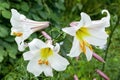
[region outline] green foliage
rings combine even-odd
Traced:
[[[119,62],[120,58],[120,22],[119,24],[120,16],[120,0],[71,0],[73,1],[67,0],[0,0],[0,80],[73,80],[74,73],[78,76],[79,80],[93,80],[94,77],[98,80],[102,79],[101,78],[96,72],[95,70],[98,69],[102,69],[104,64],[104,72],[109,76],[111,80],[120,80],[120,66]],[[61,49],[60,54],[65,57],[70,61],[70,64],[66,70],[62,72],[58,72],[54,71],[54,77],[45,77],[44,74],[40,75],[39,77],[35,77],[30,73],[27,72],[26,67],[28,62],[24,61],[22,56],[23,52],[22,53],[18,51],[17,46],[17,45],[14,40],[14,37],[10,35],[11,27],[12,27],[10,23],[11,12],[9,11],[13,8],[17,9],[20,13],[21,13],[27,16],[28,18],[39,21],[50,21],[51,25],[46,29],[45,30],[53,39],[54,43],[59,42],[64,42],[62,46],[61,44]],[[94,51],[104,58],[105,54],[107,54],[106,63],[103,64],[93,58],[90,62],[87,62],[87,61],[84,54],[81,54],[79,59],[78,61],[74,58],[72,59],[66,56],[67,52],[68,54],[71,48],[73,38],[66,34],[61,31],[61,28],[68,26],[70,22],[75,21],[79,21],[80,19],[80,12],[84,12],[88,13],[91,17],[93,19],[99,19],[103,17],[101,16],[106,16],[101,14],[101,9],[108,9],[111,14],[111,26],[108,28],[106,30],[110,36],[108,39],[108,44],[107,49],[103,50],[98,49],[100,48],[95,48]],[[38,32],[35,33],[27,40],[30,41],[35,37],[37,37],[43,40],[45,40],[45,38]]]
[[[6,26],[2,25],[0,25],[0,37],[3,38],[7,37],[9,34],[8,30],[9,30]]]

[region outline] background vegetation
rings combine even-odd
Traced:
[[[110,78],[112,80],[120,80],[120,29],[120,22],[119,24],[120,16],[120,0],[0,0],[0,80],[73,80],[74,73],[78,76],[79,80],[93,80],[94,77],[98,80],[104,80],[96,73],[96,69],[99,69],[106,73]],[[26,71],[27,61],[24,61],[22,56],[23,52],[19,52],[17,49],[17,46],[14,40],[14,37],[10,35],[11,24],[10,23],[11,12],[9,11],[13,8],[17,9],[20,13],[21,13],[27,16],[28,18],[39,21],[50,21],[51,25],[46,29],[45,30],[48,34],[52,36],[54,42],[62,42],[62,41],[66,44],[62,45],[61,44],[61,49],[60,54],[65,57],[70,61],[70,64],[66,70],[62,72],[58,72],[54,71],[54,77],[45,77],[44,74],[43,74],[38,77],[34,77],[33,74],[29,73]],[[111,15],[111,26],[108,28],[106,30],[110,36],[108,39],[108,43],[106,47],[106,49],[102,50],[95,48],[95,52],[101,56],[106,60],[106,63],[104,64],[100,62],[93,58],[90,62],[87,61],[84,54],[81,54],[79,59],[77,62],[75,58],[72,59],[66,56],[67,53],[69,53],[71,47],[71,43],[73,38],[68,35],[67,35],[61,31],[61,28],[68,26],[70,22],[75,21],[79,21],[80,19],[80,14],[81,12],[85,12],[90,15],[92,19],[100,19],[107,14],[102,15],[101,12],[104,9],[110,10],[109,11]],[[26,41],[30,41],[34,38],[37,37],[43,40],[45,40],[45,39],[41,34],[40,32],[35,32],[37,33],[32,34],[30,38]]]

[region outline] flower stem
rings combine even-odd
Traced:
[[[111,31],[110,35],[109,36],[107,47],[106,49],[104,59],[106,63],[108,52],[109,48],[111,44],[111,40],[114,32],[119,23],[119,17],[115,25]],[[105,63],[103,63],[102,70],[103,72],[105,69]]]

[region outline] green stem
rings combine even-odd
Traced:
[[[106,63],[108,52],[109,48],[111,44],[111,40],[114,32],[116,28],[119,23],[119,17],[118,19],[115,26],[114,27],[111,31],[111,33],[109,37],[107,48],[105,52],[105,54],[104,59]],[[105,68],[105,63],[103,63],[102,70],[103,72]]]

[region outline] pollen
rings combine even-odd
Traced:
[[[46,59],[52,55],[53,55],[53,50],[51,48],[47,47],[48,48],[44,48],[40,49],[40,56],[42,59]]]
[[[18,37],[20,37],[24,34],[21,32],[13,32],[13,36],[14,35]]]
[[[79,40],[83,40],[84,37],[90,36],[90,34],[87,28],[86,27],[82,27],[76,31],[76,36]]]

